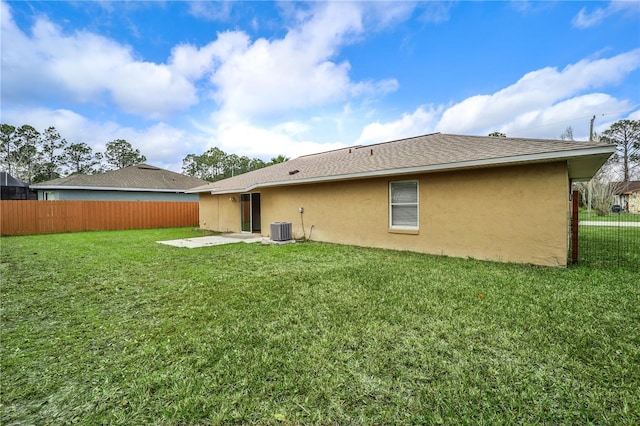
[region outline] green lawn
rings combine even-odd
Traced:
[[[594,226],[587,226],[581,225],[579,229],[579,264],[595,268],[623,268],[640,273],[640,227]]]
[[[197,236],[193,229],[118,231],[1,238],[0,424],[276,424],[600,424],[633,425],[640,424],[640,282],[638,274],[622,269],[585,268],[548,268],[429,256],[420,254],[313,243],[270,246],[239,244],[189,250],[156,244],[156,240]]]

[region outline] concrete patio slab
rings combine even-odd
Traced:
[[[263,242],[263,237],[255,234],[225,234],[223,235],[210,236],[164,241],[157,241],[157,243],[178,247],[195,248],[221,245],[238,243],[242,242],[247,243]]]

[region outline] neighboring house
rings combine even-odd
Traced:
[[[113,171],[94,175],[77,174],[40,183],[31,185],[31,189],[37,190],[39,200],[98,200],[121,201],[157,201],[198,202],[197,194],[186,194],[186,190],[195,186],[206,184],[206,181],[145,164],[139,164]]]
[[[0,200],[25,200],[36,199],[36,193],[29,190],[29,184],[18,179],[5,172],[0,172]]]
[[[306,156],[192,189],[200,195],[200,228],[226,232],[254,232],[269,235],[272,222],[292,222],[294,238],[310,237],[318,241],[421,252],[442,255],[500,261],[553,265],[567,265],[571,180],[589,180],[615,150],[615,145],[587,142],[433,134],[378,144],[347,148]]]
[[[614,204],[620,205],[624,211],[631,213],[640,214],[640,181],[629,181],[627,182],[620,182],[614,183],[615,192],[614,199]]]

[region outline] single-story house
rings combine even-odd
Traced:
[[[618,182],[614,184],[614,204],[620,205],[624,211],[631,213],[640,214],[640,181],[628,181],[626,182]]]
[[[186,193],[188,189],[208,183],[206,181],[146,164],[140,164],[94,175],[77,174],[31,185],[31,189],[37,190],[39,200],[97,200],[120,201],[155,201],[198,202],[198,194]]]
[[[12,176],[8,173],[3,171],[4,172],[0,172],[0,200],[28,200],[37,198],[35,192],[29,191],[29,184]]]
[[[499,261],[566,266],[569,244],[571,181],[590,179],[615,150],[614,145],[591,142],[451,135],[437,133],[372,145],[358,146],[310,155],[195,188],[188,192],[200,193],[200,228],[225,232],[252,232],[269,235],[271,222],[292,222],[294,238],[309,238],[318,241]]]

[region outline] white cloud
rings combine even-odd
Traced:
[[[181,171],[182,160],[188,153],[200,153],[204,152],[203,147],[207,144],[207,139],[205,135],[190,133],[184,130],[176,128],[165,123],[160,122],[143,129],[122,128],[118,130],[119,137],[127,140],[136,148],[140,149],[141,153],[147,157],[147,162],[157,166],[177,171]]]
[[[187,44],[178,45],[173,48],[169,59],[169,63],[172,69],[179,74],[194,80],[201,79],[206,75],[214,72],[219,66],[224,61],[234,54],[242,54],[248,47],[250,42],[249,38],[245,33],[237,31],[230,31],[217,34],[217,39],[200,48]]]
[[[410,16],[413,4],[343,2],[311,3],[303,7],[292,6],[291,26],[283,38],[251,40],[242,30],[219,33],[216,39],[201,47],[185,44],[174,46],[166,64],[146,61],[139,58],[132,48],[95,33],[79,30],[69,34],[45,17],[38,17],[29,32],[24,32],[14,23],[9,5],[2,2],[2,41],[3,99],[26,105],[56,99],[72,103],[87,103],[103,106],[113,103],[123,112],[154,119],[163,119],[200,103],[200,95],[211,97],[218,106],[212,112],[217,120],[253,120],[267,117],[278,118],[284,113],[337,104],[349,99],[375,97],[397,90],[398,82],[394,79],[352,81],[350,76],[351,66],[348,61],[337,59],[341,48],[362,38],[368,28],[384,28]],[[207,5],[191,4],[191,13],[211,11]]]
[[[472,96],[448,107],[442,106],[425,108],[421,105],[412,113],[403,114],[401,118],[384,123],[376,122],[365,126],[359,138],[359,143],[369,143],[396,139],[435,131],[450,133],[485,135],[493,131],[501,131],[510,136],[557,138],[568,126],[572,126],[577,138],[588,138],[588,122],[593,114],[611,113],[611,117],[618,117],[635,107],[630,100],[617,99],[607,94],[588,91],[619,83],[632,72],[640,68],[640,48],[607,59],[583,60],[559,70],[555,68],[546,68],[528,73],[515,83],[493,94]]]
[[[282,12],[291,25],[284,37],[270,40],[264,39],[251,40],[244,32],[237,31],[220,33],[215,41],[199,48],[191,45],[181,45],[173,49],[169,64],[177,72],[192,79],[208,78],[215,103],[220,107],[212,111],[208,132],[212,135],[211,146],[217,146],[226,151],[243,155],[267,157],[282,153],[293,156],[344,146],[337,142],[325,144],[309,142],[311,135],[309,124],[291,120],[292,115],[299,115],[316,107],[330,109],[345,100],[373,98],[397,90],[398,82],[392,79],[353,81],[350,76],[350,63],[335,59],[343,46],[356,41],[364,34],[366,28],[383,28],[408,17],[415,5],[407,3],[332,3],[309,3],[302,8],[291,4],[281,4]],[[269,124],[255,125],[256,121]]]
[[[572,23],[573,26],[579,28],[588,28],[600,24],[610,13],[608,9],[598,8],[593,11],[589,13],[586,8],[582,8],[578,14],[573,18]]]
[[[277,117],[286,112],[339,102],[353,97],[374,96],[396,90],[399,84],[393,79],[355,82],[350,79],[350,64],[346,61],[334,61],[340,48],[356,39],[364,30],[364,5],[360,3],[331,2],[313,4],[313,13],[304,13],[296,15],[300,22],[288,31],[284,38],[272,40],[260,39],[242,46],[237,45],[224,59],[211,75],[211,81],[216,88],[214,98],[222,108],[215,116],[215,120],[224,121],[231,119],[241,120],[247,117]],[[398,9],[396,16],[402,13]]]
[[[636,110],[629,114],[626,118],[630,120],[640,120],[640,110]]]
[[[420,17],[425,22],[438,23],[450,20],[450,12],[452,8],[455,3],[454,1],[429,1],[427,2],[422,2],[420,5],[423,10]]]
[[[640,2],[636,1],[611,1],[605,8],[599,7],[589,12],[586,7],[583,7],[573,19],[571,24],[575,27],[582,29],[588,28],[599,25],[610,16],[619,13],[626,13],[631,14],[637,17],[640,10]]]
[[[589,135],[589,122],[592,116],[602,111],[625,111],[630,109],[631,105],[628,101],[615,99],[609,95],[600,93],[594,93],[575,97],[537,110],[532,110],[527,113],[516,117],[500,126],[499,130],[510,136],[535,137],[557,139],[567,127],[571,126],[574,131],[574,137],[578,140],[587,140]],[[490,130],[486,128],[484,133],[488,134]]]
[[[400,119],[384,124],[377,122],[366,125],[357,141],[357,144],[366,144],[387,141],[425,134],[432,132],[440,112],[432,107],[419,106],[412,114],[403,114]]]
[[[293,122],[285,123],[268,128],[260,127],[247,122],[223,123],[213,131],[214,135],[210,138],[209,147],[217,147],[226,152],[266,159],[267,160],[280,154],[293,158],[303,155],[346,147],[344,143],[338,142],[318,143],[300,136],[308,130],[307,124]]]
[[[195,88],[188,80],[171,72],[166,66],[145,62],[131,62],[119,65],[113,73],[111,79],[112,83],[106,86],[111,93],[114,100],[127,112],[138,114],[152,118],[159,118],[169,116],[174,111],[184,109],[196,103],[198,99]]]
[[[363,10],[364,16],[365,26],[378,29],[382,29],[390,27],[409,18],[416,8],[422,6],[423,9],[429,9],[429,4],[407,1],[375,1],[373,2],[365,2],[365,6]]]
[[[12,18],[10,8],[6,3],[2,3],[2,81],[3,99],[12,101],[37,103],[38,99],[48,99],[53,96],[78,102],[101,102],[101,96],[106,93],[123,111],[152,118],[159,118],[194,104],[197,100],[195,88],[189,80],[164,65],[136,60],[130,48],[119,44],[104,37],[83,31],[78,31],[70,35],[63,34],[60,28],[44,18],[38,18],[29,36],[18,28]]]
[[[18,126],[26,124],[32,126],[37,130],[41,132],[51,126],[55,127],[61,135],[64,138],[70,143],[77,143],[84,142],[90,145],[96,151],[102,151],[106,142],[110,141],[109,136],[116,134],[120,126],[113,122],[95,123],[83,116],[75,112],[65,109],[30,108],[28,109],[19,108],[15,109],[3,110],[3,121]]]
[[[196,17],[214,21],[225,21],[230,17],[232,6],[232,1],[221,1],[209,2],[198,0],[189,2],[189,12],[191,15]]]
[[[555,68],[546,68],[528,73],[517,82],[491,95],[479,95],[468,98],[448,108],[443,114],[436,128],[438,131],[460,133],[472,133],[483,132],[489,128],[500,128],[514,118],[544,109],[564,100],[578,95],[585,91],[617,83],[640,66],[640,48],[608,59],[583,60],[559,71]]]

